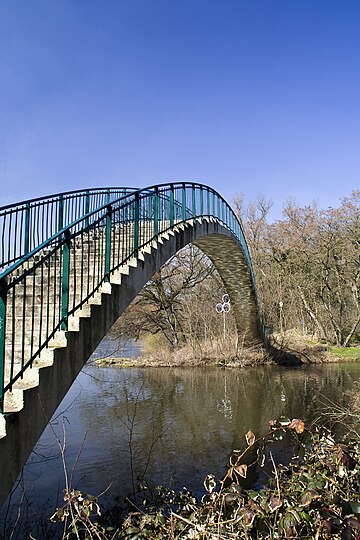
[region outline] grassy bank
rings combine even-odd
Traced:
[[[135,357],[109,357],[96,359],[96,363],[101,366],[134,367],[178,367],[217,366],[239,368],[248,366],[277,364],[278,365],[293,365],[356,361],[360,361],[360,347],[353,347],[341,348],[314,341],[310,339],[292,332],[284,334],[273,334],[267,345],[259,344],[249,347],[244,346],[233,336],[226,340],[214,340],[185,345],[174,350],[170,350],[164,343],[157,343],[151,348],[146,348],[141,356]]]
[[[345,348],[339,347],[329,347],[329,353],[340,360],[345,361],[360,361],[360,347],[349,347]]]

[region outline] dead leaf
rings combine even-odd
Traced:
[[[247,465],[245,464],[241,464],[235,468],[235,470],[241,477],[246,478],[247,474]]]
[[[268,504],[270,511],[273,512],[280,508],[282,505],[283,504],[281,499],[279,497],[273,496],[272,496]]]
[[[289,425],[288,427],[291,429],[295,429],[296,433],[300,434],[304,432],[305,426],[304,421],[303,421],[299,419],[293,419]]]
[[[245,435],[246,441],[248,445],[248,446],[252,446],[254,443],[256,439],[255,435],[254,434],[250,429]]]

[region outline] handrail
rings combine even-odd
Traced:
[[[232,209],[216,191],[210,187],[191,182],[162,184],[132,191],[95,208],[61,227],[53,234],[22,257],[0,275],[0,413],[6,391],[11,391],[16,381],[24,376],[25,372],[41,354],[59,330],[67,330],[70,317],[83,307],[96,292],[100,291],[104,283],[109,282],[112,274],[131,259],[138,256],[140,250],[158,239],[160,235],[179,224],[200,218],[214,218],[231,232],[240,244],[248,265],[256,294],[255,284],[250,255],[241,224]]]
[[[103,187],[69,191],[26,200],[0,207],[0,271],[20,259],[41,244],[67,224],[110,201],[117,199],[120,195],[130,193],[138,188],[124,187]]]

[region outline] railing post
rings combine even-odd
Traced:
[[[90,199],[89,192],[90,191],[86,190],[85,195],[85,214],[86,216],[89,212],[90,204]],[[85,221],[85,227],[88,228],[89,226],[89,218],[87,217]]]
[[[192,217],[195,218],[196,216],[196,193],[194,184],[192,184]]]
[[[59,202],[58,221],[58,231],[60,231],[63,227],[63,195],[60,195],[59,198]]]
[[[186,219],[186,187],[184,183],[182,186],[182,221],[185,221]]]
[[[170,227],[173,227],[174,223],[174,187],[175,186],[171,185],[170,190],[170,213],[169,217],[170,223]]]
[[[201,184],[200,189],[200,213],[201,217],[202,217],[204,213],[204,209],[203,192],[203,187]]]
[[[68,327],[68,317],[69,295],[69,281],[70,259],[70,230],[66,229],[64,236],[62,254],[62,283],[61,306],[61,330],[67,331]]]
[[[211,214],[210,201],[210,192],[209,188],[205,188],[207,189],[207,213],[210,217]]]
[[[154,195],[154,237],[157,242],[158,237],[159,223],[158,224],[159,214],[159,193],[157,185],[155,188]]]
[[[139,208],[140,204],[139,199],[139,193],[135,191],[134,212],[134,257],[138,258],[139,238]]]
[[[110,279],[110,271],[111,249],[111,232],[112,212],[112,208],[111,204],[108,204],[106,212],[105,238],[105,270],[104,281],[109,283]]]
[[[3,393],[4,385],[5,359],[5,347],[6,325],[6,309],[7,289],[7,285],[6,278],[2,278],[0,281],[0,413],[3,413],[3,403],[4,397]]]
[[[24,249],[24,253],[25,255],[29,253],[30,249],[30,241],[29,243],[30,237],[30,203],[27,203],[25,209],[25,226]]]

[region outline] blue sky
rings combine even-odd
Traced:
[[[230,201],[235,193],[242,192],[249,201],[261,192],[272,198],[275,203],[273,216],[278,217],[285,199],[292,196],[302,205],[316,199],[321,207],[336,206],[339,198],[360,187],[360,0],[0,0],[0,204],[65,190],[108,185],[146,186],[159,182],[193,180],[213,186]]]

